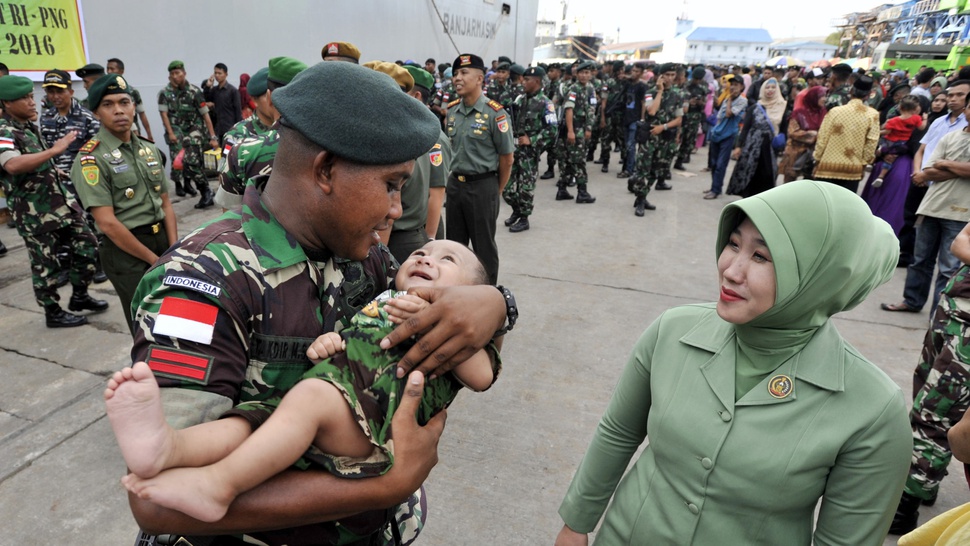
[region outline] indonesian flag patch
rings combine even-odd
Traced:
[[[7,149],[14,149],[14,140],[10,138],[6,137],[0,137],[0,150]]]
[[[163,301],[155,322],[152,332],[156,336],[160,335],[172,337],[207,345],[211,343],[215,324],[218,314],[218,306],[175,297],[165,297]]]
[[[153,373],[157,376],[203,384],[207,384],[214,358],[210,356],[174,348],[152,345],[149,350],[146,360]]]

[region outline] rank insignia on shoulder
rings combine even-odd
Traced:
[[[141,140],[154,144],[154,140],[148,138],[148,137],[140,135],[138,135]]]
[[[453,101],[448,103],[448,107],[450,108],[455,106],[459,104],[461,101],[461,99],[457,99]]]
[[[149,349],[146,361],[153,373],[158,376],[205,385],[208,383],[212,365],[214,361],[214,357],[194,352],[152,344]]]
[[[502,110],[502,104],[494,100],[489,100],[488,105],[488,106],[492,108],[493,110],[498,111]]]
[[[441,149],[441,144],[439,143],[435,143],[432,148],[433,150],[437,149]]]
[[[99,144],[99,140],[95,138],[92,138],[85,143],[79,150],[80,153],[89,153],[93,151]]]
[[[84,155],[80,157],[80,164],[83,166],[92,165],[96,165],[96,158],[92,155]]]

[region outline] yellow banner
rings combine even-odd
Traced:
[[[23,0],[19,2],[0,2],[0,57],[12,72],[42,72],[55,68],[72,71],[86,64],[79,0]]]

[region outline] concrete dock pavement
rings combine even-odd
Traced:
[[[551,545],[562,523],[556,511],[636,339],[652,320],[669,307],[717,298],[714,238],[719,211],[734,196],[704,201],[701,192],[709,187],[710,174],[699,172],[706,162],[706,149],[700,149],[684,172],[674,171],[673,191],[652,191],[648,199],[658,208],[637,219],[625,180],[617,179],[615,165],[607,175],[588,162],[594,205],[555,200],[555,179],[538,182],[531,230],[513,235],[499,223],[497,239],[501,258],[499,282],[515,290],[521,320],[504,342],[502,375],[494,387],[485,393],[462,393],[449,410],[447,427],[439,448],[440,461],[427,483],[429,520],[419,545],[450,546],[458,544]],[[11,250],[0,262],[0,521],[4,522],[0,546],[97,541],[104,544],[132,545],[137,530],[119,480],[125,469],[104,413],[102,393],[108,375],[128,362],[130,342],[120,307],[109,283],[91,286],[92,294],[113,304],[106,313],[92,316],[90,326],[60,330],[46,329],[42,311],[33,300],[25,249],[15,231],[0,227],[0,237]],[[910,397],[911,380],[929,315],[881,312],[879,304],[900,299],[906,270],[897,269],[893,279],[857,308],[833,319],[848,341],[889,374]],[[921,509],[921,521],[970,500],[961,467],[954,462],[934,507]],[[197,212],[194,199],[175,199],[181,235],[219,214],[218,208]],[[503,202],[500,221],[512,213]]]

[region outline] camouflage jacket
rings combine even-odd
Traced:
[[[226,132],[223,137],[224,142],[222,156],[227,157],[231,149],[238,144],[248,140],[260,138],[268,134],[273,131],[272,127],[266,126],[259,118],[255,111],[251,116],[237,123]]]
[[[266,134],[240,142],[230,149],[225,161],[222,165],[219,175],[221,189],[230,194],[241,196],[251,179],[268,176],[271,172],[279,142],[279,123],[277,122]]]
[[[448,85],[442,87],[438,89],[433,100],[433,106],[438,107],[446,107],[456,96],[454,87],[449,81]]]
[[[501,104],[504,109],[508,110],[514,98],[514,86],[507,82],[505,85],[501,85],[493,80],[486,87],[485,94],[488,98]]]
[[[591,131],[597,119],[595,115],[597,104],[596,91],[592,84],[588,83],[584,85],[577,82],[569,87],[565,92],[565,97],[563,105],[564,109],[573,109],[573,127],[574,131],[577,135],[582,131]]]
[[[606,83],[607,93],[606,102],[604,106],[607,110],[607,115],[616,116],[623,116],[625,108],[625,99],[628,82],[624,80],[613,78],[609,78]]]
[[[699,82],[690,80],[684,88],[686,95],[686,99],[685,108],[688,114],[702,114],[706,104],[706,100],[709,93],[709,89],[707,83],[702,80]]]
[[[848,104],[851,98],[851,94],[852,86],[845,84],[834,89],[830,90],[826,97],[825,105],[828,110],[831,110],[832,108]]]
[[[664,91],[661,98],[661,105],[654,116],[647,115],[646,121],[648,125],[660,125],[670,122],[683,115],[684,107],[684,103],[682,95],[675,88],[671,88]],[[650,101],[654,99],[658,93],[658,89],[655,85],[651,85],[645,94],[645,101]]]
[[[200,88],[187,82],[183,88],[176,88],[169,84],[158,92],[158,106],[159,112],[167,112],[170,124],[177,137],[186,135],[194,131],[198,131],[207,136],[207,129],[205,124],[204,117],[208,112],[203,93]]]
[[[558,121],[554,105],[540,90],[535,95],[522,94],[517,97],[513,105],[513,136],[517,138],[521,136],[528,136],[531,143],[528,148],[538,154],[557,136]],[[522,146],[517,145],[517,151],[522,150]]]
[[[66,173],[70,172],[74,159],[82,146],[97,134],[100,127],[100,123],[89,110],[81,106],[77,99],[72,99],[72,106],[67,116],[60,115],[57,109],[53,107],[44,111],[40,119],[40,128],[45,144],[48,148],[70,131],[76,131],[77,138],[68,146],[67,150],[56,158],[54,163],[56,167]]]
[[[5,113],[0,118],[0,180],[20,236],[48,232],[70,224],[76,215],[83,214],[80,206],[70,193],[66,191],[61,183],[51,160],[46,161],[34,171],[15,175],[9,173],[1,167],[9,160],[17,156],[42,152],[46,149],[41,138],[39,130],[33,123],[19,123]]]
[[[561,96],[559,86],[561,79],[557,80],[548,80],[543,89],[543,94],[556,105],[561,104]]]
[[[323,252],[305,251],[263,205],[256,187],[247,187],[242,210],[230,212],[191,233],[167,251],[141,280],[132,302],[135,330],[132,361],[146,360],[166,393],[166,414],[182,417],[179,427],[214,419],[237,403],[259,401],[292,387],[312,365],[306,355],[307,346],[324,332],[340,332],[359,310],[388,287],[393,276],[392,259],[385,246],[375,247],[363,262],[346,261]],[[364,513],[339,521],[255,535],[271,544],[283,543],[334,544],[349,531],[363,536],[383,527],[387,511]]]

